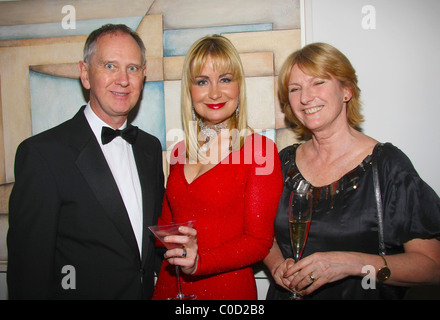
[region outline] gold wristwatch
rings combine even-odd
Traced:
[[[390,278],[391,272],[387,264],[387,262],[384,256],[382,255],[378,255],[383,259],[384,263],[384,266],[378,270],[377,275],[377,279],[379,282],[383,282]]]

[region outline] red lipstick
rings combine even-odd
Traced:
[[[220,109],[225,106],[226,103],[219,103],[217,104],[206,104],[208,108],[216,110]]]

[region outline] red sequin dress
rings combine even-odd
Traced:
[[[283,186],[280,162],[276,146],[272,140],[257,134],[249,136],[240,151],[233,152],[219,164],[189,184],[184,176],[184,143],[179,143],[172,153],[171,161],[172,165],[163,204],[163,209],[159,224],[196,220],[194,227],[197,231],[199,261],[195,275],[181,275],[182,288],[183,294],[195,294],[199,300],[248,300],[257,298],[257,293],[252,264],[262,260],[268,253],[272,245],[274,233],[273,228],[274,220]],[[165,260],[160,271],[153,298],[159,300],[174,297],[177,293],[175,268]]]

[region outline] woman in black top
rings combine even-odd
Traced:
[[[302,144],[288,147],[280,152],[285,183],[276,218],[274,244],[265,261],[276,283],[271,285],[267,299],[286,299],[294,289],[306,298],[325,299],[367,299],[402,298],[406,287],[421,284],[440,284],[440,200],[436,193],[419,177],[407,156],[392,144],[382,144],[360,132],[359,125],[364,120],[360,112],[360,90],[357,85],[357,76],[348,59],[335,48],[327,44],[317,43],[307,46],[288,57],[279,75],[279,97],[287,118],[296,124],[296,132],[307,141]],[[310,229],[302,259],[295,265],[292,255],[288,225],[288,212],[291,190],[305,186],[313,191],[314,207]],[[379,255],[379,244],[377,210],[372,170],[372,162],[377,163],[383,207],[383,224],[386,255]],[[377,274],[378,282],[373,290],[376,274],[369,274],[372,269]]]

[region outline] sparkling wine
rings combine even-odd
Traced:
[[[305,221],[289,220],[291,244],[294,255],[294,258],[297,262],[301,257],[301,255],[305,245],[308,233],[310,226],[310,220]]]

